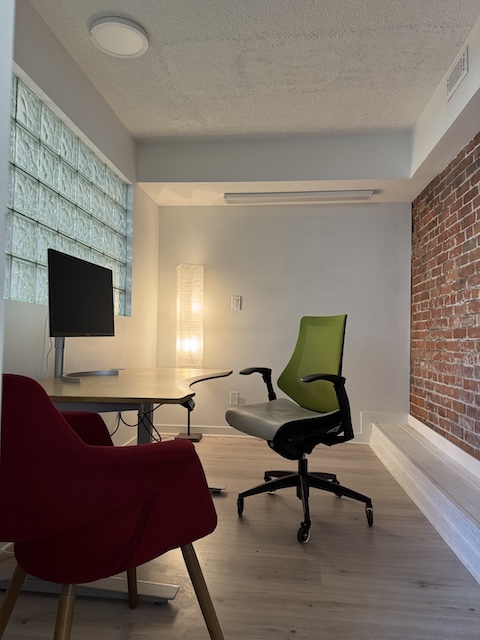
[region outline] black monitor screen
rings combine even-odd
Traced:
[[[114,330],[113,291],[111,270],[62,253],[49,248],[48,252],[49,310],[50,337],[100,336],[114,336]]]

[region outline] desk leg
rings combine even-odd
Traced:
[[[153,415],[154,407],[153,403],[142,403],[138,409],[137,443],[138,444],[144,444],[152,442],[153,439],[152,434]]]

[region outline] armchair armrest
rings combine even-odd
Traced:
[[[57,451],[52,447],[51,454],[27,458],[29,473],[22,467],[17,458],[2,460],[2,473],[6,477],[11,477],[16,490],[11,497],[5,490],[2,500],[12,515],[10,524],[5,528],[2,522],[3,536],[7,530],[6,540],[23,541],[49,537],[77,528],[125,509],[138,508],[161,494],[173,510],[181,491],[187,491],[201,504],[202,494],[209,493],[203,470],[192,442],[180,440],[123,447],[90,445],[75,436],[74,447]],[[46,501],[44,495],[56,497]]]
[[[148,498],[156,493],[162,488],[171,491],[183,476],[195,478],[194,484],[206,483],[200,461],[191,442],[179,440],[163,442],[121,447],[111,447],[85,446],[82,451],[82,457],[91,474],[95,479],[112,507],[124,505],[136,500]]]
[[[86,444],[102,446],[113,446],[113,443],[105,423],[99,414],[91,412],[62,411],[61,414],[75,432],[82,440]]]
[[[210,496],[203,469],[193,444],[186,440],[175,440],[166,442],[143,444],[134,446],[114,447],[83,445],[80,452],[88,472],[89,480],[96,488],[97,495],[91,498],[91,503],[86,505],[88,512],[85,517],[85,522],[92,521],[96,518],[141,504],[146,504],[157,497],[161,497],[172,513],[182,505],[181,496],[187,492],[194,504],[203,505],[206,500],[205,495]]]
[[[268,394],[268,400],[271,401],[276,399],[276,395],[272,383],[272,369],[264,367],[251,367],[243,369],[239,372],[242,375],[250,375],[253,373],[260,373],[266,385]]]

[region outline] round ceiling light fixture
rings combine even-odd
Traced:
[[[130,20],[119,17],[104,17],[93,21],[90,27],[90,37],[95,46],[105,53],[112,56],[122,58],[134,58],[142,55],[148,50],[148,39],[147,34],[141,26]]]

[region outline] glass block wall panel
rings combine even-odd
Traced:
[[[17,97],[16,120],[22,124],[30,131],[34,134],[39,134],[40,128],[42,104],[38,97],[20,81],[17,82]]]
[[[34,303],[35,299],[35,279],[36,265],[30,262],[13,257],[12,256],[11,265],[11,298],[16,300]]]
[[[61,148],[60,143],[60,122],[53,112],[45,107],[42,110],[40,136],[43,143],[51,148],[59,155]]]
[[[60,146],[60,156],[73,166],[77,166],[79,141],[75,134],[62,123],[60,123],[60,138],[59,142]]]
[[[12,165],[11,170],[12,180],[10,186],[10,195],[11,208],[20,213],[32,219],[36,218],[38,214],[38,181],[27,173]]]
[[[48,272],[46,267],[37,266],[36,272],[35,293],[35,303],[48,305]]]
[[[130,186],[108,166],[21,80],[14,75],[12,81],[10,156],[10,172],[7,223],[5,298],[43,304],[48,304],[47,249],[52,248],[111,269],[113,273],[115,314],[129,316],[131,293],[128,288],[131,270],[129,246]]]
[[[16,126],[16,138],[14,162],[16,166],[22,168],[32,176],[37,178],[38,172],[40,146],[39,141],[36,137],[21,126]]]
[[[33,254],[35,253],[35,222],[31,221],[27,218],[14,212],[13,215],[11,227],[9,229],[11,233],[11,255],[18,256],[27,259]]]

